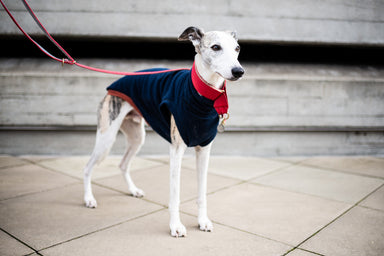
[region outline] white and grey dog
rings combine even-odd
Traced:
[[[130,193],[136,197],[144,197],[144,192],[136,186],[132,180],[129,172],[131,161],[143,144],[145,135],[144,118],[152,127],[150,119],[157,113],[152,113],[145,110],[146,104],[141,108],[137,106],[135,100],[118,93],[108,93],[100,104],[98,111],[98,123],[96,141],[92,155],[84,170],[85,205],[93,209],[98,205],[92,193],[91,182],[91,175],[94,165],[99,163],[106,157],[114,143],[118,130],[122,131],[126,138],[128,146],[119,166],[126,180]],[[225,93],[225,80],[235,81],[242,77],[244,70],[237,59],[240,49],[234,32],[211,31],[206,33],[195,27],[189,27],[180,35],[179,40],[190,40],[195,47],[196,52],[194,65],[192,72],[192,80],[197,78],[206,88],[197,88],[193,81],[196,91],[192,90],[190,95],[184,92],[182,103],[188,101],[188,97],[202,98],[205,104],[211,108],[211,118],[216,130],[219,119],[219,114],[215,112],[214,103],[214,98],[205,99],[204,89],[212,90],[221,94]],[[206,199],[208,162],[211,148],[211,139],[203,143],[195,142],[188,142],[184,134],[188,134],[192,126],[183,124],[183,113],[176,114],[172,110],[172,100],[166,99],[167,106],[166,111],[161,110],[168,122],[169,136],[160,134],[170,142],[170,189],[169,206],[171,235],[176,237],[187,236],[186,228],[181,222],[179,213],[180,195],[180,173],[182,157],[187,147],[195,146],[198,181],[198,223],[201,230],[206,231],[213,231],[213,225],[207,215],[207,203]],[[182,72],[177,71],[171,76],[181,76]],[[198,137],[205,132],[200,131],[197,135]],[[197,127],[205,126],[200,122]],[[177,111],[185,107],[177,107]],[[143,74],[140,79],[146,79]],[[175,96],[177,101],[180,96]],[[181,119],[176,115],[181,114]],[[189,81],[191,76],[188,72]],[[216,134],[215,130],[212,140]],[[181,88],[179,84],[177,88]]]

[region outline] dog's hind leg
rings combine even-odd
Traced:
[[[101,103],[98,112],[98,125],[95,145],[90,159],[84,169],[84,199],[86,207],[93,208],[97,207],[97,203],[92,193],[91,180],[91,176],[93,168],[95,165],[100,163],[108,154],[114,143],[120,127],[125,117],[133,108],[129,104],[118,97],[107,95]]]
[[[144,120],[135,111],[131,111],[126,117],[121,125],[120,129],[125,136],[126,140],[126,151],[123,157],[119,166],[121,170],[128,185],[128,189],[132,196],[137,197],[143,197],[144,193],[141,189],[137,188],[132,179],[130,175],[130,166],[133,158],[137,153],[140,149],[144,143],[145,137]]]

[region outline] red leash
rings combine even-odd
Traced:
[[[22,1],[26,8],[29,13],[35,21],[40,28],[48,38],[67,58],[63,58],[61,59],[53,55],[46,50],[31,37],[18,23],[14,17],[5,5],[2,0],[0,0],[1,4],[12,20],[22,33],[46,55],[56,61],[61,62],[64,66],[64,64],[75,65],[85,69],[100,72],[118,75],[141,75],[162,73],[171,71],[180,70],[187,70],[185,69],[180,69],[168,70],[149,72],[120,72],[107,70],[96,68],[75,62],[77,61],[55,40],[45,28],[35,14],[30,6],[26,0],[22,0]]]

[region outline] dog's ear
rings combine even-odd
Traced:
[[[228,33],[237,41],[238,40],[237,33],[236,31],[227,31],[227,33]]]
[[[200,43],[201,40],[204,35],[204,31],[201,29],[194,27],[189,27],[179,36],[178,40],[181,41],[185,41],[189,40],[190,41],[196,46]]]

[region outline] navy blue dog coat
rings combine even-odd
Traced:
[[[190,147],[195,146],[206,146],[214,139],[217,133],[217,128],[219,120],[219,115],[227,114],[228,104],[224,83],[223,90],[218,90],[207,84],[199,75],[194,64],[192,70],[181,69],[177,70],[155,69],[139,71],[137,75],[129,76],[125,76],[116,81],[107,88],[108,94],[119,97],[129,102],[143,117],[146,121],[155,131],[169,142],[171,142],[170,129],[170,117],[173,115],[180,134],[186,145]],[[140,72],[145,72],[145,74],[140,74]]]

